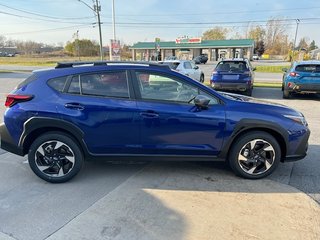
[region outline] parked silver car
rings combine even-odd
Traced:
[[[200,68],[192,61],[184,60],[165,60],[160,63],[168,65],[171,69],[175,70],[193,79],[202,83],[204,82],[204,74]]]

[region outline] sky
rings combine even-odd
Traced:
[[[157,36],[163,41],[173,41],[180,36],[199,37],[207,30],[216,26],[226,27],[230,30],[228,38],[237,34],[244,34],[250,26],[259,25],[265,26],[267,20],[273,17],[289,20],[284,21],[290,39],[293,40],[296,28],[296,19],[300,19],[297,41],[304,36],[311,40],[315,40],[316,44],[320,45],[320,1],[308,0],[270,0],[266,1],[258,0],[226,0],[222,1],[212,0],[114,0],[115,6],[116,38],[126,45],[141,41],[154,41]],[[6,1],[0,0],[0,34],[7,39],[22,40],[30,40],[43,43],[61,45],[74,39],[74,34],[79,30],[79,39],[99,40],[99,34],[94,13],[88,6],[78,0],[16,0]],[[101,14],[103,46],[108,45],[110,40],[113,36],[112,25],[112,0],[101,0]],[[93,6],[93,0],[81,0],[89,6]]]

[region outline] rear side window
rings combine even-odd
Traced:
[[[24,86],[37,79],[37,75],[33,73],[32,75],[31,75],[23,81],[16,87],[19,88],[20,88]]]
[[[168,65],[170,68],[171,69],[176,70],[180,63],[178,62],[163,62],[164,65]]]
[[[94,74],[87,74],[78,76],[74,76],[71,81],[68,89],[68,93],[75,94],[88,95],[95,96],[112,97],[129,98],[129,91],[127,75],[125,71],[119,72],[109,72]]]
[[[312,64],[308,65],[297,65],[295,69],[295,71],[302,72],[307,72],[320,73],[320,65]]]
[[[216,70],[219,71],[223,71],[240,72],[249,71],[248,65],[243,61],[224,61],[226,62],[221,62],[217,65]]]
[[[56,90],[57,91],[62,92],[64,89],[66,83],[67,77],[68,76],[64,76],[64,77],[53,78],[51,79],[47,82],[49,86]]]

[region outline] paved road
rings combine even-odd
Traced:
[[[71,182],[59,185],[49,184],[36,177],[30,170],[25,157],[19,157],[0,150],[0,231],[12,236],[17,239],[44,239],[55,232],[103,197],[111,193],[119,186],[126,182],[133,176],[144,170],[146,163],[123,163],[87,162],[79,175]],[[275,173],[267,179],[292,186],[306,193],[320,203],[320,162],[319,158],[320,148],[319,136],[320,132],[320,121],[316,109],[318,109],[320,98],[315,96],[303,96],[293,100],[282,100],[280,89],[255,88],[252,96],[289,105],[303,112],[307,118],[312,132],[308,156],[302,161],[291,163],[281,164]],[[235,185],[240,179],[234,177],[228,168],[222,163],[165,163],[159,163],[158,174],[166,174],[167,170],[176,171],[182,167],[187,171],[179,172],[179,176],[174,181],[179,181],[193,176],[205,174],[210,181],[210,176],[219,176],[219,182],[228,179],[228,188],[223,190],[222,186],[216,190],[228,192],[233,180]],[[1,93],[8,91],[27,75],[15,74],[6,75],[0,74],[0,85]],[[246,193],[251,194],[250,190],[246,189]],[[1,116],[5,108],[1,108]],[[0,103],[3,107],[3,97]]]

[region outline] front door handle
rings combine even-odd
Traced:
[[[66,103],[65,106],[65,108],[76,110],[84,110],[84,106],[79,103]]]

